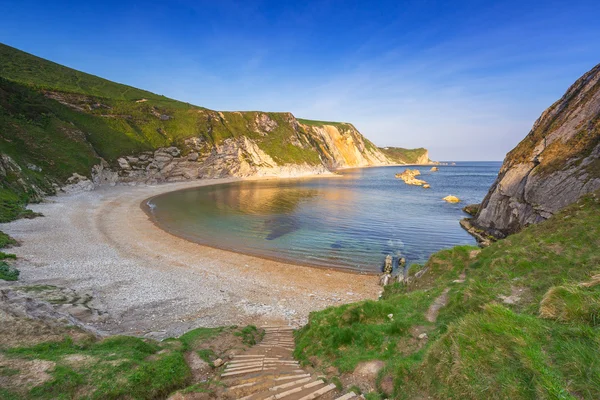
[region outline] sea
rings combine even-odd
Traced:
[[[476,245],[475,240],[459,226],[460,219],[469,216],[462,211],[464,205],[481,202],[498,173],[502,162],[458,162],[438,166],[439,171],[433,172],[430,166],[392,166],[342,170],[332,177],[246,181],[194,188],[166,193],[147,200],[149,212],[157,225],[166,231],[193,242],[222,249],[295,264],[319,267],[343,269],[365,274],[379,273],[387,255],[393,255],[394,261],[403,256],[409,264],[424,263],[432,253],[458,245]],[[394,175],[407,168],[418,169],[422,174],[418,177],[432,185],[429,189],[407,185]],[[450,194],[462,199],[460,203],[450,204],[442,199]]]

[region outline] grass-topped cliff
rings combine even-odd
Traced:
[[[476,247],[461,246],[435,253],[424,266],[412,266],[411,276],[425,268],[425,273],[407,288],[396,284],[387,287],[380,301],[367,301],[331,308],[311,314],[309,324],[297,334],[296,357],[332,375],[339,374],[343,384],[368,386],[364,378],[356,379],[352,372],[364,362],[379,360],[381,368],[373,380],[374,391],[366,398],[424,399],[595,399],[600,398],[600,362],[597,357],[600,338],[600,191],[585,197],[541,224],[529,227],[480,251]]]
[[[298,119],[289,113],[251,112],[220,112],[182,102],[75,70],[4,45],[0,43],[0,178],[0,220],[14,219],[21,213],[23,204],[54,192],[56,187],[64,185],[74,172],[90,178],[93,166],[106,162],[105,166],[114,172],[113,180],[157,181],[212,176],[251,175],[265,169],[289,165],[311,170],[380,165],[399,162],[397,157],[387,157],[371,142],[363,137],[352,124]],[[143,162],[131,166],[118,162],[119,158],[130,156],[135,160],[141,154],[150,159],[156,150],[175,146],[181,153],[168,162]],[[181,174],[173,178],[173,170]]]
[[[402,164],[426,164],[430,163],[429,157],[428,150],[424,148],[408,149],[396,147],[385,147],[380,150],[391,160],[395,163]]]
[[[0,223],[27,215],[25,203],[37,200],[63,186],[74,173],[91,178],[92,167],[104,163],[105,169],[112,170],[111,181],[164,181],[233,175],[245,176],[271,170],[276,173],[279,166],[297,166],[308,172],[350,166],[384,165],[391,162],[375,145],[361,135],[352,124],[296,119],[291,113],[249,112],[219,112],[196,106],[78,71],[0,44]],[[154,158],[155,150],[176,146],[179,156],[162,153]],[[140,153],[147,161],[139,161]]]

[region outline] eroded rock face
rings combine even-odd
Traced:
[[[313,140],[320,142],[319,150],[321,154],[321,158],[326,167],[334,169],[338,168],[353,167],[359,167],[383,165],[393,164],[378,148],[369,145],[358,131],[350,124],[342,124],[339,126],[330,125],[316,126],[317,127],[303,126],[313,136]]]
[[[95,184],[106,184],[113,185],[117,183],[131,184],[144,183],[148,184],[212,178],[262,176],[272,175],[293,177],[311,174],[321,174],[328,173],[327,169],[321,165],[315,166],[304,164],[297,164],[279,165],[253,141],[244,136],[226,139],[219,145],[211,146],[196,137],[186,141],[186,154],[178,147],[160,148],[153,152],[145,152],[137,155],[118,158],[116,166],[110,167],[105,162],[95,167],[93,173],[93,180]]]
[[[540,222],[548,218],[562,208],[576,201],[580,196],[600,188],[600,64],[573,83],[564,96],[545,111],[535,123],[527,137],[507,155],[497,178],[481,205],[480,210],[471,223],[476,227],[483,230],[496,237],[502,237],[518,231],[528,225]]]

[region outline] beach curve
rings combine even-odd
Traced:
[[[30,206],[35,211],[43,213],[45,217],[0,224],[0,229],[20,241],[22,246],[11,249],[19,258],[18,267],[21,271],[20,285],[54,285],[94,294],[90,305],[100,310],[103,316],[87,323],[108,334],[133,334],[162,338],[177,335],[195,327],[271,323],[286,323],[298,326],[305,323],[309,312],[333,305],[368,298],[376,298],[380,290],[373,276],[288,264],[204,246],[175,236],[157,227],[139,205],[146,199],[167,192],[193,187],[233,182],[237,178],[226,178],[156,185],[101,187],[93,191],[53,197],[44,203]]]

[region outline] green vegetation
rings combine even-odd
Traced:
[[[72,69],[12,48],[0,43],[0,76],[15,82],[32,86],[38,89],[51,90],[81,94],[118,100],[139,100],[144,98],[155,101],[168,100],[170,104],[174,101],[162,96],[128,86],[109,81],[105,79],[81,72]]]
[[[175,145],[187,151],[185,140],[194,137],[206,144],[205,150],[228,139],[249,138],[278,163],[304,163],[315,166],[321,163],[318,145],[309,127],[298,125],[290,113],[218,112],[184,103],[77,71],[0,44],[0,156],[0,174],[7,176],[0,181],[0,221],[17,218],[24,211],[23,204],[38,200],[42,194],[53,194],[53,183],[63,184],[74,173],[89,177],[92,166],[100,163],[100,157],[115,166],[118,157]],[[351,124],[331,123],[343,129],[353,129]],[[312,127],[319,122],[302,120]]]
[[[213,329],[203,328],[190,331],[181,337],[160,342],[132,337],[117,336],[99,340],[87,335],[66,336],[64,340],[56,342],[44,342],[31,346],[7,348],[0,347],[0,356],[4,357],[4,367],[0,368],[0,376],[8,377],[15,376],[28,371],[19,371],[16,367],[31,368],[29,361],[50,362],[50,366],[46,371],[51,377],[38,385],[19,385],[16,379],[0,392],[3,398],[11,398],[8,394],[21,399],[68,399],[72,398],[105,399],[127,398],[144,399],[166,398],[172,392],[179,390],[187,392],[213,392],[218,385],[209,382],[199,383],[193,381],[192,372],[185,359],[185,353],[191,351],[203,352],[215,358],[228,349],[219,344],[219,340],[227,346],[235,345],[236,341],[227,337],[245,336],[251,332],[258,333],[255,327],[238,328],[230,327]]]
[[[308,325],[298,333],[296,355],[305,363],[311,363],[324,371],[332,366],[342,373],[350,372],[362,361],[381,360],[386,363],[377,380],[380,384],[386,378],[394,380],[394,393],[386,393],[380,385],[378,394],[401,398],[514,399],[600,398],[600,362],[596,354],[600,341],[600,192],[581,199],[545,222],[525,229],[480,251],[475,247],[461,246],[435,253],[424,266],[412,266],[411,273],[424,269],[426,273],[407,288],[397,284],[387,286],[380,301],[368,301],[331,308],[311,314]],[[424,318],[432,305],[447,289],[446,305],[441,307],[434,323]],[[427,333],[427,339],[418,339],[422,333]],[[466,277],[464,282],[460,279],[463,272]]]
[[[257,328],[252,325],[246,327],[235,333],[235,335],[241,337],[243,343],[249,346],[255,345],[258,341],[262,340],[263,334],[264,336],[264,331],[259,332]]]
[[[19,275],[19,271],[15,268],[3,261],[0,261],[0,280],[13,281],[19,280],[18,279]]]
[[[15,245],[18,243],[13,238],[6,234],[0,231],[0,248],[4,248],[10,246]]]
[[[19,271],[4,260],[13,260],[17,257],[13,254],[8,254],[0,251],[0,280],[13,281],[17,280],[19,276]],[[16,240],[1,231],[0,232],[0,249],[17,244]],[[2,220],[3,215],[2,212],[2,204],[1,200],[2,192],[0,189],[0,222],[7,222]],[[5,220],[9,220],[7,216]]]
[[[341,122],[323,121],[313,120],[303,119],[297,118],[298,122],[299,122],[305,125],[319,127],[325,125],[336,126],[334,127],[341,128],[346,128],[351,127],[353,126],[349,123]]]
[[[427,153],[427,149],[424,148],[408,149],[396,147],[389,147],[385,148],[380,148],[379,150],[384,153],[387,157],[395,162],[400,163],[413,164],[418,163],[419,159],[426,153]]]

